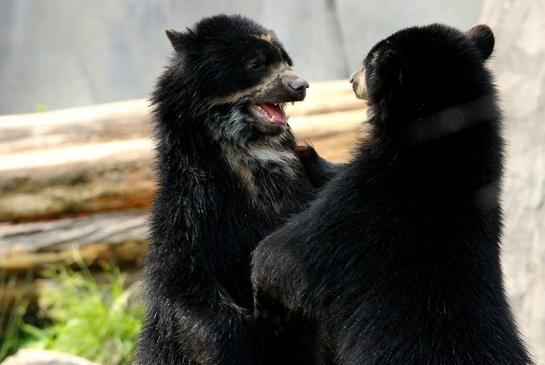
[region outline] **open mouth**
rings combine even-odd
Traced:
[[[250,111],[259,123],[266,124],[276,127],[283,127],[287,125],[288,118],[285,113],[283,103],[256,103],[249,106]]]

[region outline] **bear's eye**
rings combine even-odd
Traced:
[[[254,61],[249,64],[249,68],[253,70],[259,70],[263,68],[264,67],[263,63],[262,63],[258,61]]]
[[[267,62],[267,57],[263,54],[257,54],[257,56],[251,60],[251,61],[248,65],[248,67],[252,70],[260,70],[264,68],[266,66]]]

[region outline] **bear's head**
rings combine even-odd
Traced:
[[[355,94],[360,98],[367,100],[374,121],[387,120],[406,122],[425,117],[449,108],[466,105],[495,94],[491,77],[484,64],[494,49],[494,35],[487,25],[478,25],[464,33],[444,25],[434,24],[428,26],[407,28],[391,35],[374,46],[368,54],[360,68],[352,76],[351,80]]]
[[[201,20],[193,27],[183,32],[167,30],[167,35],[175,51],[174,59],[165,77],[170,81],[169,91],[180,94],[181,102],[185,102],[193,116],[197,114],[212,115],[212,128],[220,127],[216,130],[226,138],[239,138],[241,133],[248,137],[249,131],[256,135],[278,135],[287,129],[287,118],[283,108],[285,103],[304,100],[308,83],[293,72],[291,59],[273,32],[246,18],[239,16],[218,15]]]

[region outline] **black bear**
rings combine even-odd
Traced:
[[[324,188],[310,207],[269,236],[254,250],[252,276],[258,311],[267,312],[267,301],[276,300],[293,311],[303,311],[325,328],[339,364],[421,365],[426,364],[522,365],[531,363],[513,319],[504,291],[500,261],[500,244],[502,217],[499,193],[502,174],[503,146],[500,112],[492,76],[484,65],[494,48],[494,36],[488,25],[477,26],[465,33],[443,25],[435,24],[401,30],[375,45],[363,62],[362,69],[351,78],[356,95],[368,101],[371,136],[360,144],[351,163]]]
[[[253,319],[253,297],[250,276],[251,253],[257,243],[295,213],[300,212],[315,195],[314,182],[306,177],[304,166],[296,155],[294,137],[288,125],[283,103],[304,100],[308,83],[293,72],[292,61],[273,32],[244,17],[219,15],[204,19],[185,32],[166,31],[176,52],[170,65],[159,79],[153,98],[155,119],[158,189],[151,216],[151,241],[144,268],[147,314],[139,342],[136,364],[254,364],[258,362],[258,338]],[[303,148],[304,155],[312,150]]]

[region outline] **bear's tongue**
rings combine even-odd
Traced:
[[[286,124],[288,119],[284,111],[279,105],[267,103],[258,104],[258,105],[269,117],[269,119],[271,119],[282,124]]]

